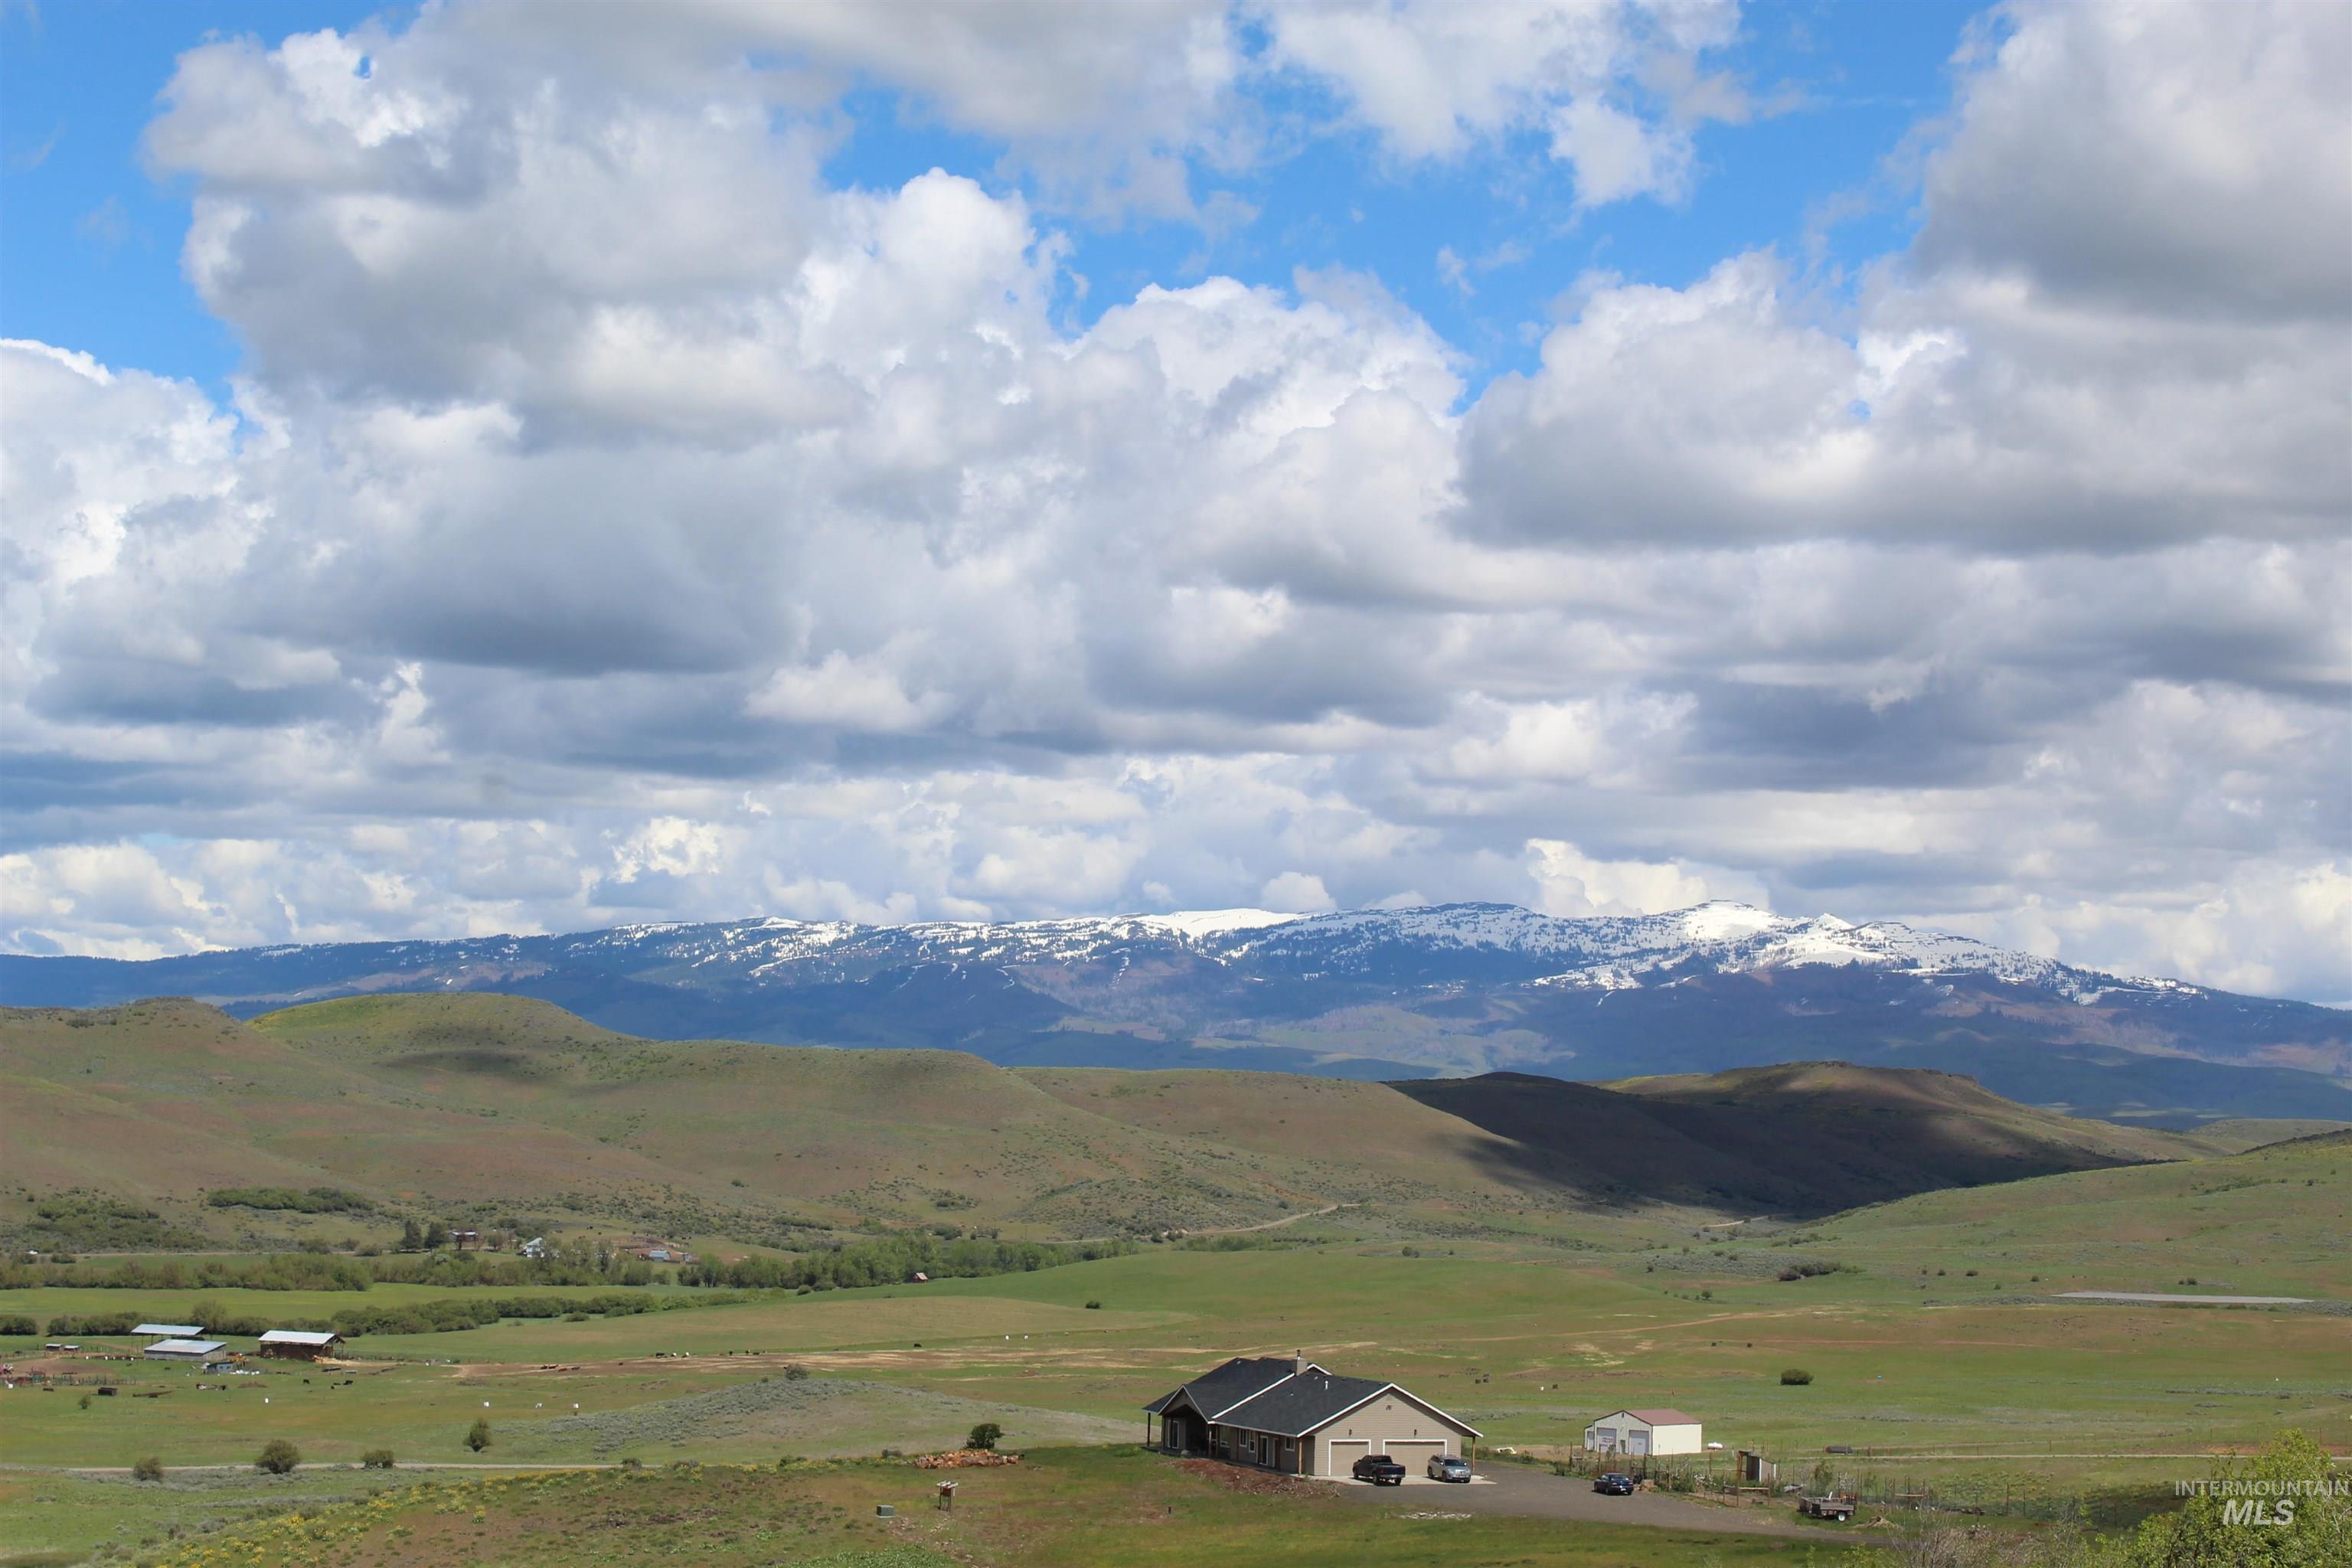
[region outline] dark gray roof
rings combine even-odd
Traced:
[[[1225,1412],[1220,1423],[1279,1436],[1300,1436],[1312,1432],[1391,1386],[1381,1381],[1335,1375],[1313,1369],[1286,1380]]]
[[[1294,1373],[1294,1361],[1288,1358],[1234,1358],[1143,1407],[1148,1412],[1158,1414],[1181,1394],[1205,1416],[1214,1419],[1224,1410],[1257,1395]]]
[[[1311,1363],[1297,1373],[1292,1360],[1236,1358],[1143,1406],[1148,1413],[1161,1414],[1181,1395],[1212,1422],[1281,1436],[1302,1437],[1389,1389],[1474,1437],[1479,1432],[1391,1383],[1336,1375]]]

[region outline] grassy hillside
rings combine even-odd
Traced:
[[[2218,1153],[2233,1153],[2295,1138],[2352,1130],[2352,1122],[2314,1119],[2232,1118],[2206,1122],[2197,1127],[2189,1137]]]
[[[677,1175],[628,1151],[542,1123],[498,1117],[478,1103],[436,1104],[331,1059],[319,1059],[204,1005],[166,999],[84,1013],[9,1009],[0,1020],[0,1141],[9,1149],[9,1175],[22,1193],[79,1187],[142,1202],[193,1200],[202,1190],[227,1186],[357,1186],[380,1198],[536,1197],[561,1191],[582,1200],[654,1201],[676,1185]]]
[[[16,1190],[0,1199],[0,1223],[26,1226],[41,1197],[75,1188],[154,1206],[163,1224],[226,1242],[371,1237],[400,1213],[511,1213],[536,1226],[581,1223],[761,1241],[810,1226],[975,1225],[1031,1236],[1255,1227],[1326,1210],[1361,1234],[1575,1234],[1647,1205],[1695,1206],[1720,1214],[1818,1214],[1890,1194],[2203,1152],[2175,1135],[2083,1122],[2015,1105],[1945,1074],[1817,1066],[1601,1087],[1511,1075],[1392,1085],[1255,1072],[999,1068],[965,1053],[645,1040],[600,1029],[545,1002],[488,994],[357,997],[299,1006],[243,1023],[205,1005],[172,999],[84,1013],[25,1008],[0,1013],[0,1115]],[[205,1205],[206,1191],[247,1186],[346,1188],[380,1205],[379,1216],[258,1215]]]
[[[598,1029],[545,1003],[472,994],[353,999],[290,1009],[245,1025],[201,1004],[168,1000],[84,1014],[16,1009],[0,1016],[0,1072],[10,1086],[5,1123],[21,1195],[75,1185],[169,1205],[221,1185],[343,1185],[392,1203],[499,1205],[648,1224],[705,1223],[756,1231],[796,1219],[823,1224],[941,1221],[1080,1235],[1133,1225],[1249,1224],[1328,1201],[1284,1162],[1156,1139],[1073,1109],[1013,1075],[960,1053],[780,1047],[722,1042],[647,1042]]]
[[[2071,1174],[1999,1187],[1930,1193],[1855,1210],[1821,1224],[1813,1244],[1840,1257],[1884,1263],[1889,1278],[1933,1266],[1949,1271],[1906,1282],[1919,1293],[1961,1299],[1990,1291],[2047,1293],[2065,1289],[2299,1296],[2339,1300],[2352,1296],[2352,1268],[2344,1243],[2352,1231],[2352,1131],[2339,1131],[2273,1142],[2229,1157]]]

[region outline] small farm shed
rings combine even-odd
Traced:
[[[219,1354],[225,1347],[221,1342],[184,1339],[165,1339],[144,1348],[143,1354],[147,1359],[194,1363],[201,1363]]]
[[[1346,1478],[1358,1458],[1385,1453],[1415,1473],[1437,1455],[1465,1456],[1480,1432],[1392,1383],[1335,1374],[1300,1356],[1290,1358],[1235,1358],[1144,1406],[1148,1441],[1153,1416],[1160,1420],[1160,1446],[1177,1452],[1202,1452],[1230,1462],[1291,1474]]]
[[[342,1342],[341,1334],[330,1331],[304,1331],[271,1330],[259,1336],[259,1350],[262,1354],[289,1359],[314,1360],[332,1353]]]
[[[203,1325],[150,1323],[141,1323],[131,1331],[136,1336],[167,1339],[196,1339],[205,1332]]]
[[[1664,1456],[1703,1452],[1702,1425],[1695,1418],[1675,1409],[1660,1408],[1641,1410],[1620,1410],[1600,1418],[1586,1427],[1584,1446],[1589,1452],[1619,1453],[1633,1456]]]

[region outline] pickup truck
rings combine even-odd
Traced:
[[[1403,1485],[1407,1472],[1401,1462],[1383,1454],[1369,1454],[1354,1461],[1352,1471],[1354,1479],[1376,1485]]]
[[[1832,1520],[1843,1522],[1850,1520],[1856,1509],[1857,1500],[1832,1494],[1827,1495],[1801,1497],[1798,1505],[1800,1514],[1810,1517]]]

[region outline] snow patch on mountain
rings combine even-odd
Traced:
[[[374,976],[422,964],[439,973],[492,962],[558,967],[579,962],[655,984],[796,985],[862,982],[898,969],[929,965],[1042,971],[1053,967],[1210,964],[1257,980],[1338,978],[1374,986],[1531,984],[1601,992],[1668,984],[1696,975],[1822,966],[1858,966],[1922,976],[1979,974],[2088,1005],[2119,993],[2186,999],[2203,994],[2195,986],[2095,973],[1961,936],[1885,921],[1857,925],[1831,914],[1792,918],[1735,901],[1717,900],[1682,910],[1639,916],[1556,917],[1508,904],[1470,903],[1303,915],[1246,908],[1006,922],[927,921],[890,927],[769,917],[713,923],[654,922],[554,936],[502,936],[353,947],[354,972]],[[305,955],[331,965],[336,946],[264,949],[274,970]]]
[[[1232,909],[1220,910],[1171,912],[1167,914],[1122,917],[1143,927],[1171,931],[1186,937],[1196,938],[1256,930],[1292,922],[1306,917],[1297,914],[1253,909]]]
[[[1697,966],[1715,973],[1749,973],[1800,966],[1859,966],[1923,975],[1980,974],[2011,984],[2039,987],[2086,1005],[2115,989],[2147,989],[2151,983],[2073,968],[2054,961],[1950,933],[1919,930],[1894,921],[1857,925],[1828,913],[1809,920],[1778,916],[1743,905],[1717,902],[1663,916],[1636,918],[1610,933],[1614,949],[1605,961],[1573,967],[1538,983],[1578,988],[1622,989],[1648,976]]]
[[[1723,941],[1753,934],[1772,928],[1777,919],[1768,911],[1734,900],[1713,900],[1675,913],[1670,918],[1695,941]]]

